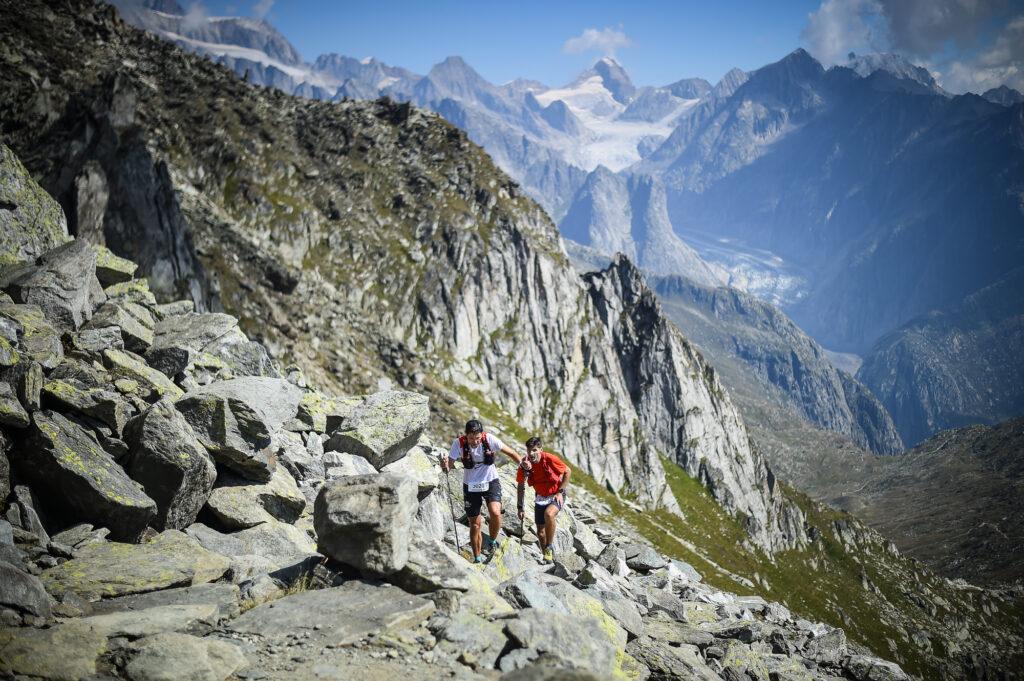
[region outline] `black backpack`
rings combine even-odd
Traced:
[[[459,442],[462,449],[462,454],[461,461],[465,469],[475,469],[476,463],[473,458],[467,437],[464,435],[459,436]],[[485,431],[482,435],[483,459],[483,465],[488,466],[494,463],[494,455],[490,448],[487,434]]]

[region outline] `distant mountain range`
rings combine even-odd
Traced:
[[[422,75],[374,60],[327,54],[308,64],[268,22],[242,18],[191,17],[172,2],[117,0],[128,21],[221,62],[252,81],[300,95],[331,100],[388,97],[436,110],[477,142],[548,211],[566,237],[606,255],[621,250],[648,272],[665,276],[680,275],[705,286],[725,284],[778,305],[823,348],[873,357],[861,380],[878,391],[908,445],[944,427],[991,420],[975,407],[955,411],[924,404],[921,390],[904,390],[895,384],[930,373],[923,353],[892,353],[882,339],[922,315],[954,314],[969,295],[998,283],[1023,261],[1021,190],[1024,177],[1024,95],[1005,86],[977,95],[950,96],[925,69],[895,54],[852,55],[847,64],[826,69],[802,49],[751,73],[733,69],[716,84],[694,77],[658,87],[636,86],[620,63],[605,57],[563,87],[520,79],[494,86],[458,57],[450,57]],[[1014,388],[1004,397],[974,395],[960,400],[964,405],[999,403],[999,415],[1016,415],[1024,388]],[[932,418],[922,413],[955,413],[956,418]],[[998,327],[988,342],[1000,344]]]

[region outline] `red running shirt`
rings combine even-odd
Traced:
[[[556,494],[561,484],[562,475],[569,470],[568,466],[555,455],[542,450],[539,461],[533,464],[532,470],[528,473],[521,468],[517,471],[517,484],[525,481],[534,488],[537,494],[543,496],[550,496]]]

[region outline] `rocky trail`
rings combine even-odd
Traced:
[[[0,538],[0,675],[12,678],[77,679],[290,679],[497,678],[520,679],[906,679],[898,665],[871,656],[836,628],[799,618],[782,605],[709,587],[690,565],[665,557],[622,524],[609,523],[603,501],[577,486],[560,521],[553,564],[542,563],[532,528],[515,519],[512,465],[502,468],[506,507],[502,545],[485,565],[472,565],[454,550],[469,541],[464,517],[452,524],[448,492],[429,433],[428,398],[413,391],[386,390],[366,395],[327,395],[310,386],[297,368],[279,368],[261,344],[249,340],[229,314],[195,312],[190,301],[159,304],[133,263],[68,235],[62,213],[6,147],[0,147],[0,247],[0,494],[4,502]],[[459,484],[451,480],[458,510]]]

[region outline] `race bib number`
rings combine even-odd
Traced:
[[[535,500],[535,505],[541,506],[545,506],[551,504],[555,499],[554,495],[548,496],[536,495]]]
[[[468,490],[471,492],[483,492],[488,491],[490,486],[490,481],[486,482],[467,483]]]

